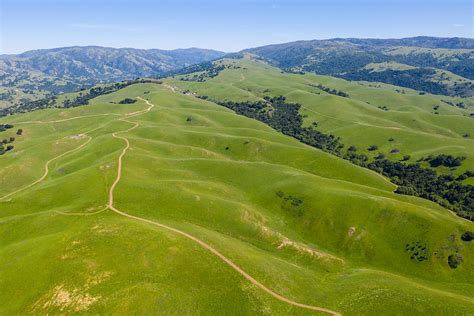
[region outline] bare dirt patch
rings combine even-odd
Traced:
[[[70,311],[79,312],[88,310],[91,305],[98,301],[102,297],[98,296],[94,296],[82,290],[75,288],[68,288],[63,284],[61,284],[56,286],[49,292],[40,298],[33,306],[33,312],[36,313],[41,310],[46,311],[57,309],[60,311]]]

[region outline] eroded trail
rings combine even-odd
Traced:
[[[109,190],[109,200],[108,205],[109,209],[118,214],[125,217],[153,225],[173,232],[183,236],[195,242],[219,258],[236,271],[246,279],[259,288],[280,301],[304,309],[327,313],[333,315],[341,315],[340,313],[326,308],[299,303],[285,297],[275,292],[258,281],[246,272],[236,264],[217,250],[207,243],[188,233],[164,224],[129,214],[118,209],[114,205],[114,191],[122,176],[123,158],[130,147],[130,143],[127,137],[116,135],[120,133],[125,133],[133,130],[139,126],[139,123],[135,122],[130,122],[125,119],[119,119],[135,125],[130,128],[123,131],[112,133],[113,137],[123,140],[126,145],[122,151],[118,158],[117,175],[115,180]],[[133,116],[144,114],[151,110],[155,106],[147,100],[139,98],[148,104],[150,107],[146,110],[141,111],[141,113],[134,114]]]
[[[79,150],[88,144],[92,139],[90,136],[83,134],[88,138],[86,142],[83,143],[79,146],[75,148],[65,152],[47,161],[44,166],[44,172],[42,176],[40,178],[33,182],[12,192],[7,194],[2,197],[0,197],[0,201],[1,201],[15,194],[25,190],[41,182],[48,176],[49,172],[49,167],[50,163],[54,161],[71,153]]]
[[[29,184],[20,188],[1,197],[0,196],[0,201],[12,196],[33,186],[41,182],[48,176],[49,172],[49,167],[50,163],[67,155],[71,153],[79,150],[88,144],[93,138],[87,135],[87,134],[91,133],[96,130],[101,128],[104,126],[100,126],[81,134],[89,138],[86,142],[77,147],[52,158],[45,163],[44,168],[44,173],[40,178]],[[79,116],[66,119],[55,120],[51,121],[40,121],[18,122],[13,123],[15,124],[42,124],[63,122],[77,119],[94,117],[101,116],[117,116],[129,118],[134,116],[143,114],[151,110],[154,105],[153,105],[146,100],[140,97],[136,97],[145,102],[149,107],[143,110],[122,114],[108,113],[104,114],[92,115]]]

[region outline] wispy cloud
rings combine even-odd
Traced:
[[[454,26],[452,27],[458,28],[462,27],[465,25],[456,23],[452,25]]]

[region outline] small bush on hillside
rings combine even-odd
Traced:
[[[121,104],[132,104],[138,101],[136,99],[126,98],[122,100],[118,103]]]
[[[23,131],[22,129],[18,129],[16,133],[16,135],[20,135],[18,136],[22,135]]]
[[[399,149],[395,148],[391,150],[390,153],[395,154],[395,153],[399,153],[401,151]]]
[[[402,161],[406,161],[410,160],[411,156],[410,158],[410,155],[404,155],[402,159]]]
[[[280,191],[276,191],[276,195],[284,201],[283,205],[283,209],[290,212],[294,215],[298,216],[302,216],[304,214],[304,210],[300,207],[303,203],[304,202],[303,198],[290,195],[286,196],[285,196],[284,192]]]
[[[0,132],[5,131],[7,129],[13,128],[13,125],[9,124],[0,124]]]
[[[368,147],[369,152],[370,151],[374,151],[378,149],[378,146],[376,145],[372,145]]]
[[[427,246],[419,241],[408,243],[405,246],[405,250],[409,255],[411,260],[418,260],[416,261],[421,262],[427,260],[428,260],[429,252]]]
[[[453,254],[448,257],[448,264],[452,269],[456,269],[464,260],[464,258],[461,254],[457,253],[455,254]]]
[[[473,240],[474,238],[474,232],[468,231],[464,233],[461,237],[462,240],[468,242]]]

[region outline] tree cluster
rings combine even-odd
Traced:
[[[424,168],[417,164],[406,164],[399,162],[395,162],[384,159],[382,160],[376,160],[368,164],[367,167],[384,175],[391,179],[391,181],[398,185],[396,192],[401,194],[418,196],[435,202],[454,211],[455,211],[458,215],[474,221],[474,186],[462,184],[460,179],[450,175],[437,175],[436,171],[428,168]]]
[[[343,146],[340,142],[340,139],[332,135],[325,134],[315,130],[313,126],[309,127],[303,127],[303,117],[299,114],[300,104],[287,103],[282,95],[277,97],[265,97],[265,101],[253,102],[241,102],[225,101],[223,102],[215,101],[228,108],[233,110],[237,113],[248,117],[256,119],[265,123],[284,134],[294,137],[306,144],[331,152],[339,153]]]
[[[135,99],[130,98],[126,98],[124,99],[120,101],[119,100],[119,104],[132,104],[138,101]]]
[[[157,80],[151,79],[140,79],[138,78],[134,80],[124,81],[109,85],[101,87],[100,86],[92,88],[86,93],[81,93],[73,100],[68,99],[64,101],[64,107],[68,108],[71,107],[75,107],[83,105],[87,105],[91,99],[95,98],[101,95],[109,94],[117,91],[131,85],[139,83],[152,83],[161,84],[162,82]]]
[[[12,137],[4,138],[0,143],[0,155],[2,155],[4,154],[8,151],[12,150],[14,147],[14,146],[10,144],[13,143],[15,141],[15,137],[11,136]],[[5,130],[13,128],[13,125],[9,124],[0,124],[0,132],[7,131]],[[18,134],[19,129],[17,132],[17,135],[21,135],[22,134]]]
[[[451,175],[439,175],[432,169],[423,167],[419,164],[410,164],[399,162],[395,162],[385,159],[385,155],[380,153],[373,162],[369,162],[369,158],[365,155],[356,153],[357,148],[351,145],[345,153],[342,152],[343,145],[338,137],[315,130],[314,126],[303,127],[303,117],[299,114],[300,104],[286,103],[285,97],[280,96],[276,97],[265,97],[263,101],[253,102],[213,101],[219,104],[233,110],[237,113],[260,121],[287,135],[291,136],[306,144],[323,150],[350,161],[355,164],[373,170],[386,176],[394,183],[398,185],[396,193],[421,197],[435,202],[454,211],[460,216],[474,221],[474,186],[462,184],[462,180],[474,175],[474,172],[468,172],[457,178]],[[443,162],[451,165],[460,159],[447,159],[443,158]],[[376,150],[378,146],[372,145],[369,150]],[[405,161],[411,158],[407,155],[402,159]],[[210,99],[206,96],[201,96],[202,99]]]
[[[323,84],[319,84],[315,86],[317,87],[317,88],[326,92],[330,94],[339,96],[344,97],[349,97],[349,93],[348,95],[346,92],[335,89],[330,88],[322,85]]]
[[[429,162],[431,167],[436,167],[443,166],[452,168],[460,166],[463,160],[467,159],[466,158],[462,156],[455,157],[451,155],[440,154],[440,155],[434,157],[430,156],[429,157],[425,159]]]

